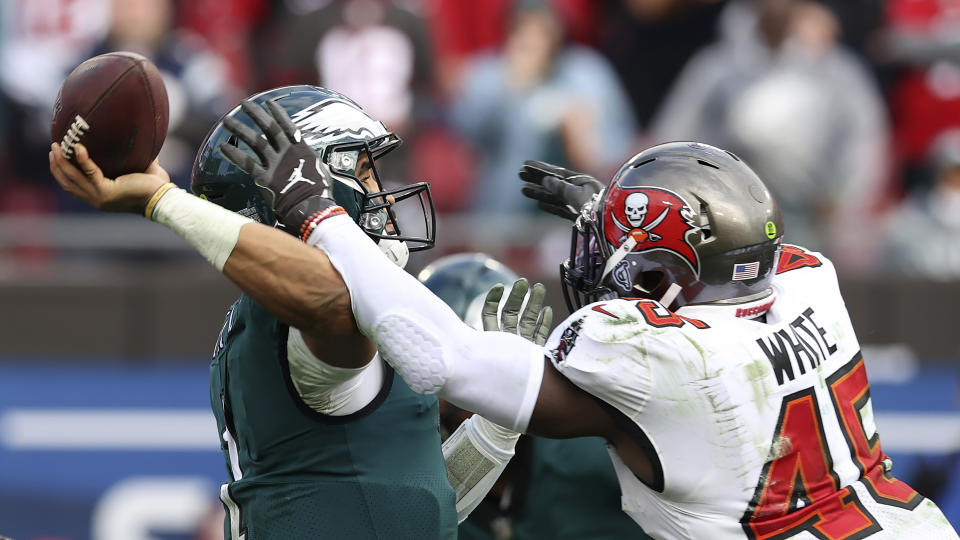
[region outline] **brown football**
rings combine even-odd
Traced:
[[[159,71],[146,57],[130,52],[112,52],[88,59],[75,68],[65,80],[55,101],[51,126],[51,140],[59,144],[64,154],[73,161],[75,157],[74,146],[78,142],[83,144],[106,177],[115,178],[124,174],[144,171],[158,154],[164,141],[168,126],[168,100],[165,86]]]

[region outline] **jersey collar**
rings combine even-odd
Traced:
[[[683,306],[676,311],[677,314],[695,318],[728,317],[735,317],[749,319],[754,319],[766,314],[777,298],[775,292],[768,296],[755,300],[747,302],[734,304],[721,304],[715,303]]]

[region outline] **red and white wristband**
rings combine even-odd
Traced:
[[[301,241],[306,242],[307,240],[320,223],[329,218],[334,216],[346,214],[346,211],[340,206],[331,206],[315,213],[301,224],[299,235]]]

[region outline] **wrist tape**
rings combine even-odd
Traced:
[[[218,270],[222,271],[224,265],[237,243],[241,227],[253,221],[193,195],[171,184],[165,184],[154,196],[145,213],[150,219],[164,225],[184,239]]]

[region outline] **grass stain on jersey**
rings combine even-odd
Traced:
[[[908,520],[894,519],[884,525],[884,531],[890,533],[890,538],[917,538],[922,534],[936,534],[934,523],[941,527],[953,527],[943,513],[930,498],[926,498],[913,512],[916,516]]]
[[[708,351],[700,344],[686,333],[681,331],[681,334],[686,340],[697,352],[700,358],[702,371],[704,379],[712,379],[718,377],[722,374],[723,368],[722,366],[718,366],[712,374],[710,371],[711,367],[708,361],[710,351]]]
[[[612,319],[604,319],[606,326],[620,326],[639,322],[639,318],[631,313],[627,314],[619,314],[618,318]]]
[[[626,328],[616,332],[605,332],[604,335],[598,337],[597,341],[601,341],[607,343],[621,343],[628,342],[641,336],[648,333],[644,328],[638,329],[640,330]]]
[[[846,328],[844,324],[840,321],[835,321],[830,326],[833,332],[834,343],[839,344],[845,340],[846,332]]]
[[[592,319],[598,323],[590,325],[590,319],[584,326],[584,332],[589,332],[590,337],[598,341],[609,343],[619,343],[626,342],[644,335],[656,335],[663,334],[662,330],[652,328],[633,315],[629,315],[616,319],[603,318],[602,322]]]
[[[751,385],[753,393],[752,397],[758,411],[763,412],[764,409],[770,407],[767,397],[771,391],[768,381],[771,370],[769,363],[760,358],[744,366],[745,375]]]
[[[700,344],[685,333],[682,333],[683,337],[695,348],[703,360],[706,361],[707,357],[707,354],[705,350]]]

